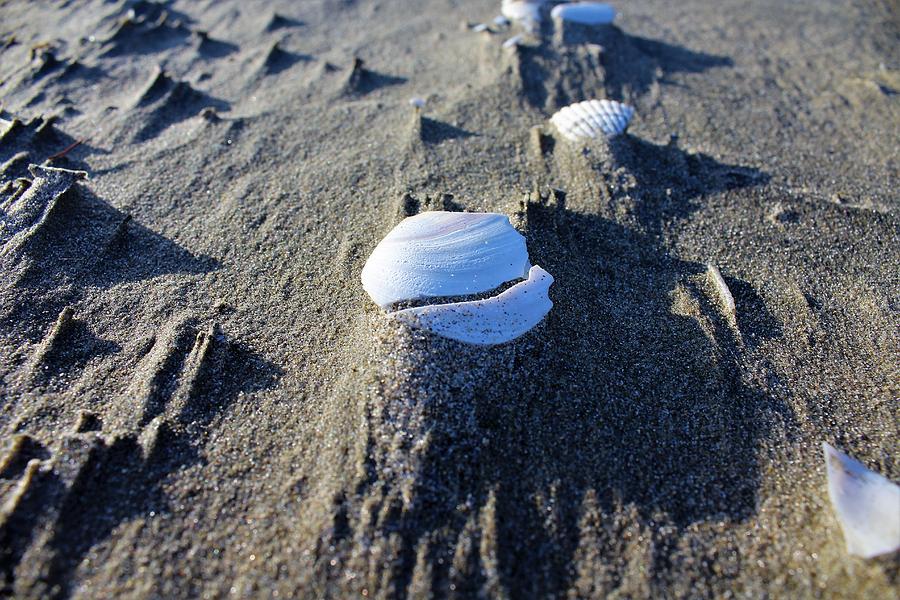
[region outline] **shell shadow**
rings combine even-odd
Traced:
[[[379,73],[364,66],[364,61],[359,58],[355,58],[343,84],[342,89],[342,93],[349,96],[364,95],[375,91],[381,88],[405,83],[407,79],[403,77]]]
[[[197,49],[199,54],[205,58],[210,59],[216,59],[223,58],[239,50],[239,46],[233,43],[213,38],[203,31],[195,31],[194,36],[198,41]]]
[[[553,308],[540,329],[504,347],[476,348],[425,335],[414,337],[414,362],[402,371],[423,419],[429,443],[416,461],[409,506],[385,519],[379,526],[403,539],[391,579],[399,590],[410,588],[419,540],[430,539],[427,560],[432,590],[463,584],[481,590],[485,570],[475,563],[472,581],[460,580],[453,547],[470,534],[497,544],[492,568],[510,597],[559,597],[573,585],[575,553],[587,533],[598,536],[595,552],[614,554],[620,542],[610,523],[632,519],[656,536],[651,560],[663,571],[677,549],[678,535],[692,525],[722,520],[743,521],[755,515],[760,478],[758,450],[779,424],[792,428],[795,420],[787,402],[747,382],[766,380],[770,367],[747,356],[727,319],[694,283],[704,275],[705,265],[673,258],[654,235],[638,232],[601,216],[567,210],[564,194],[556,193],[552,202],[545,198],[523,206],[531,261],[554,274]],[[737,287],[738,313],[753,315],[741,323],[743,336],[770,339],[780,335],[780,326],[762,301]],[[596,503],[601,531],[586,531],[582,520],[586,503]],[[493,516],[474,534],[468,533],[469,521],[484,510]],[[625,576],[626,565],[606,564],[613,579]],[[372,463],[368,469],[375,474],[385,465]]]
[[[426,143],[433,144],[438,144],[444,141],[455,139],[461,139],[476,136],[476,134],[450,124],[427,117],[421,117],[421,140]]]
[[[268,75],[272,75],[280,73],[290,68],[294,65],[300,62],[308,62],[313,60],[313,56],[306,54],[292,52],[284,49],[281,43],[274,43],[269,49],[261,65],[261,73]]]
[[[675,219],[684,219],[700,206],[694,201],[702,197],[731,190],[768,184],[770,177],[767,173],[755,168],[723,163],[708,155],[701,153],[690,153],[678,147],[676,138],[672,138],[668,144],[655,144],[628,134],[614,139],[609,146],[614,164],[625,168],[635,180],[636,186],[627,193],[635,199],[635,212],[639,221],[648,231],[660,232],[665,223]]]
[[[603,46],[602,61],[606,71],[605,87],[608,94],[615,98],[638,97],[646,94],[654,83],[666,83],[668,76],[678,73],[701,73],[714,68],[734,66],[730,57],[695,51],[675,44],[628,34],[614,25],[591,28],[582,28],[572,41],[579,43],[589,42]]]
[[[641,234],[601,217],[567,211],[563,202],[554,206],[530,203],[527,208],[529,248],[535,263],[545,266],[557,279],[551,294],[554,304],[542,336],[546,343],[521,357],[532,367],[530,385],[539,388],[543,402],[534,403],[515,389],[524,383],[512,379],[504,395],[514,400],[509,407],[486,404],[478,407],[497,440],[498,481],[511,484],[512,494],[501,496],[499,510],[515,516],[499,537],[508,567],[507,583],[523,590],[566,589],[568,564],[580,535],[579,513],[586,489],[595,494],[601,511],[609,516],[624,506],[632,506],[644,523],[660,518],[680,528],[715,519],[744,520],[754,515],[760,477],[757,450],[776,422],[794,422],[789,405],[745,383],[747,370],[766,369],[746,363],[732,331],[707,296],[686,291],[695,315],[676,310],[680,288],[694,290],[691,281],[702,275],[705,265],[674,259],[649,235]],[[736,296],[739,314],[753,316],[741,322],[744,337],[770,338],[781,334],[775,319],[762,302],[747,304],[745,295]],[[553,487],[559,514],[556,534],[547,535],[546,516],[525,500]],[[551,569],[539,569],[541,555],[532,548],[542,548],[553,557]],[[535,466],[525,470],[512,466],[524,453]],[[523,422],[515,413],[528,411],[530,418]],[[664,550],[655,560],[667,561]]]
[[[668,76],[678,73],[701,73],[713,68],[733,66],[732,58],[694,51],[678,45],[631,35],[612,25],[593,27],[564,24],[562,30],[555,33],[554,43],[545,42],[538,46],[517,47],[518,71],[526,101],[536,108],[552,112],[571,103],[595,97],[606,97],[633,102],[648,92],[655,83],[666,83]],[[542,35],[549,37],[554,35],[552,22],[546,21]]]

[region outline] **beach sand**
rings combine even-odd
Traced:
[[[895,3],[837,1],[619,1],[616,25],[588,30],[546,22],[540,36],[508,50],[501,44],[519,30],[471,32],[498,14],[498,0],[103,2],[5,2],[0,5],[0,204],[5,212],[0,238],[0,594],[16,597],[581,598],[898,598],[898,554],[866,561],[849,555],[827,494],[821,442],[827,441],[894,481],[899,480],[900,171],[900,13]],[[504,212],[526,237],[531,260],[553,274],[552,311],[538,327],[510,344],[470,347],[407,328],[387,318],[362,289],[358,274],[375,244],[403,218],[427,209]],[[562,105],[594,97],[626,101],[637,109],[628,135],[583,150],[560,137],[546,121]],[[717,266],[735,300],[731,314],[707,272]],[[414,96],[428,100],[421,114],[408,104]]]

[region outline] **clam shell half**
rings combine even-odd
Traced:
[[[493,213],[471,213],[432,211],[409,217],[396,226],[377,246],[363,268],[361,277],[364,289],[379,306],[386,308],[397,302],[425,298],[469,295],[493,290],[505,282],[526,277],[530,266],[525,239],[511,224],[505,215]]]

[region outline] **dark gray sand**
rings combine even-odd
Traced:
[[[616,28],[552,30],[514,50],[500,47],[515,32],[474,33],[465,26],[494,18],[500,0],[115,3],[96,1],[0,3],[0,187],[0,562],[2,594],[17,597],[461,597],[535,598],[792,597],[898,598],[898,555],[867,561],[848,556],[827,496],[821,441],[828,441],[893,480],[900,480],[900,353],[897,342],[900,322],[900,15],[893,1],[620,1]],[[363,293],[358,275],[371,249],[403,216],[430,209],[504,212],[526,236],[532,260],[554,274],[553,309],[541,326],[511,344],[492,348],[466,347],[391,323]],[[581,152],[557,136],[545,121],[558,107],[593,96],[625,100],[637,108],[629,136]],[[734,296],[736,312],[728,315],[707,274],[707,262],[718,266]],[[413,95],[428,99],[423,117],[407,104]]]

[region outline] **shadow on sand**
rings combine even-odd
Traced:
[[[140,281],[170,274],[200,275],[219,269],[219,262],[212,257],[195,254],[144,226],[98,197],[85,186],[76,186],[65,192],[45,220],[29,236],[21,248],[20,271],[6,293],[0,296],[0,309],[4,319],[31,324],[30,338],[43,335],[48,315],[57,315],[65,306],[76,303],[88,287],[107,289],[122,283]]]
[[[494,500],[499,578],[513,597],[547,597],[570,588],[576,549],[584,534],[581,523],[587,494],[594,498],[608,528],[616,516],[633,511],[640,523],[672,524],[676,529],[711,520],[742,520],[754,515],[759,480],[757,450],[774,417],[791,421],[790,410],[747,383],[735,334],[706,297],[687,292],[699,306],[697,318],[674,311],[673,291],[679,284],[690,290],[692,278],[702,275],[706,266],[674,259],[656,247],[652,239],[599,217],[571,212],[560,206],[528,205],[528,237],[532,260],[554,274],[553,307],[541,331],[505,347],[476,351],[441,340],[421,341],[422,388],[436,391],[424,399],[430,450],[417,463],[412,508],[385,527],[404,536],[406,554],[397,565],[393,580],[405,587],[411,580],[417,542],[430,535],[434,589],[448,589],[454,546],[465,532],[468,516],[459,506],[475,510]],[[459,361],[445,361],[448,351],[486,367],[477,387],[453,386],[453,370],[461,368]],[[753,321],[775,323],[764,305],[740,305],[741,312],[757,312]],[[664,564],[673,548],[660,544],[651,560]],[[757,338],[778,334],[778,329],[759,328]],[[598,533],[612,545],[619,543],[614,532]],[[479,589],[479,568],[474,568],[473,590]],[[708,319],[713,330],[704,330],[697,319]]]
[[[612,155],[641,184],[655,182],[634,201],[642,232],[602,215],[566,207],[566,194],[558,191],[524,205],[530,258],[555,276],[550,295],[555,305],[539,329],[508,345],[481,349],[422,334],[414,335],[410,363],[399,375],[415,396],[397,402],[415,402],[424,415],[428,449],[414,460],[413,501],[380,522],[379,531],[400,534],[404,543],[390,579],[402,590],[411,586],[420,540],[429,539],[427,561],[434,591],[460,585],[476,594],[483,586],[486,571],[476,550],[469,565],[460,565],[454,554],[466,535],[475,549],[488,536],[497,545],[496,567],[501,584],[512,597],[556,597],[573,585],[576,553],[589,527],[595,527],[591,552],[613,554],[622,541],[622,523],[630,520],[654,537],[648,568],[663,573],[676,550],[678,531],[702,522],[746,519],[754,515],[759,484],[758,448],[776,423],[792,423],[791,409],[750,383],[759,366],[747,357],[741,335],[761,341],[782,335],[780,325],[748,284],[732,279],[742,328],[739,334],[704,288],[706,265],[673,258],[656,235],[669,220],[685,217],[697,207],[690,201],[707,194],[766,182],[766,175],[753,169],[722,164],[709,157],[630,139]],[[377,451],[369,466],[369,485],[380,485],[378,473],[397,465],[380,464]],[[492,526],[471,528],[471,516],[491,505]],[[592,526],[583,524],[588,504],[599,514]],[[603,568],[624,570],[628,566],[611,564]],[[681,202],[673,204],[667,189]],[[468,372],[470,382],[456,375]]]
[[[219,262],[210,257],[193,254],[172,241],[133,220],[131,216],[116,209],[83,186],[68,191],[23,250],[29,255],[40,259],[29,266],[20,284],[30,287],[54,287],[75,281],[80,286],[108,288],[120,283],[144,280],[167,274],[199,274],[211,272],[219,267]]]
[[[712,68],[733,66],[731,58],[699,52],[664,42],[631,35],[614,26],[586,27],[564,25],[563,31],[556,32],[554,44],[547,40],[538,46],[522,46],[518,47],[519,69],[525,98],[531,105],[544,110],[553,111],[572,103],[595,97],[605,97],[632,102],[647,93],[655,82],[665,83],[670,75],[681,73],[701,73]],[[542,33],[546,37],[554,37],[553,23],[548,20]]]
[[[41,584],[48,598],[69,598],[73,593],[74,572],[91,549],[106,540],[117,527],[138,519],[147,521],[178,518],[165,493],[164,486],[173,475],[190,466],[204,464],[202,430],[241,395],[272,388],[282,376],[282,370],[237,341],[222,336],[215,341],[184,409],[175,421],[161,421],[148,444],[132,433],[107,440],[92,435],[69,437],[63,440],[60,455],[51,463],[55,468],[43,472],[28,490],[0,531],[0,539],[7,550],[0,559],[0,573],[4,578],[4,590],[11,593],[15,588],[15,569],[30,542],[30,532],[46,526],[52,533],[46,545],[53,554]],[[65,474],[70,464],[81,465],[73,479]],[[45,511],[51,507],[53,515],[48,523]],[[192,340],[187,340],[186,353]]]

